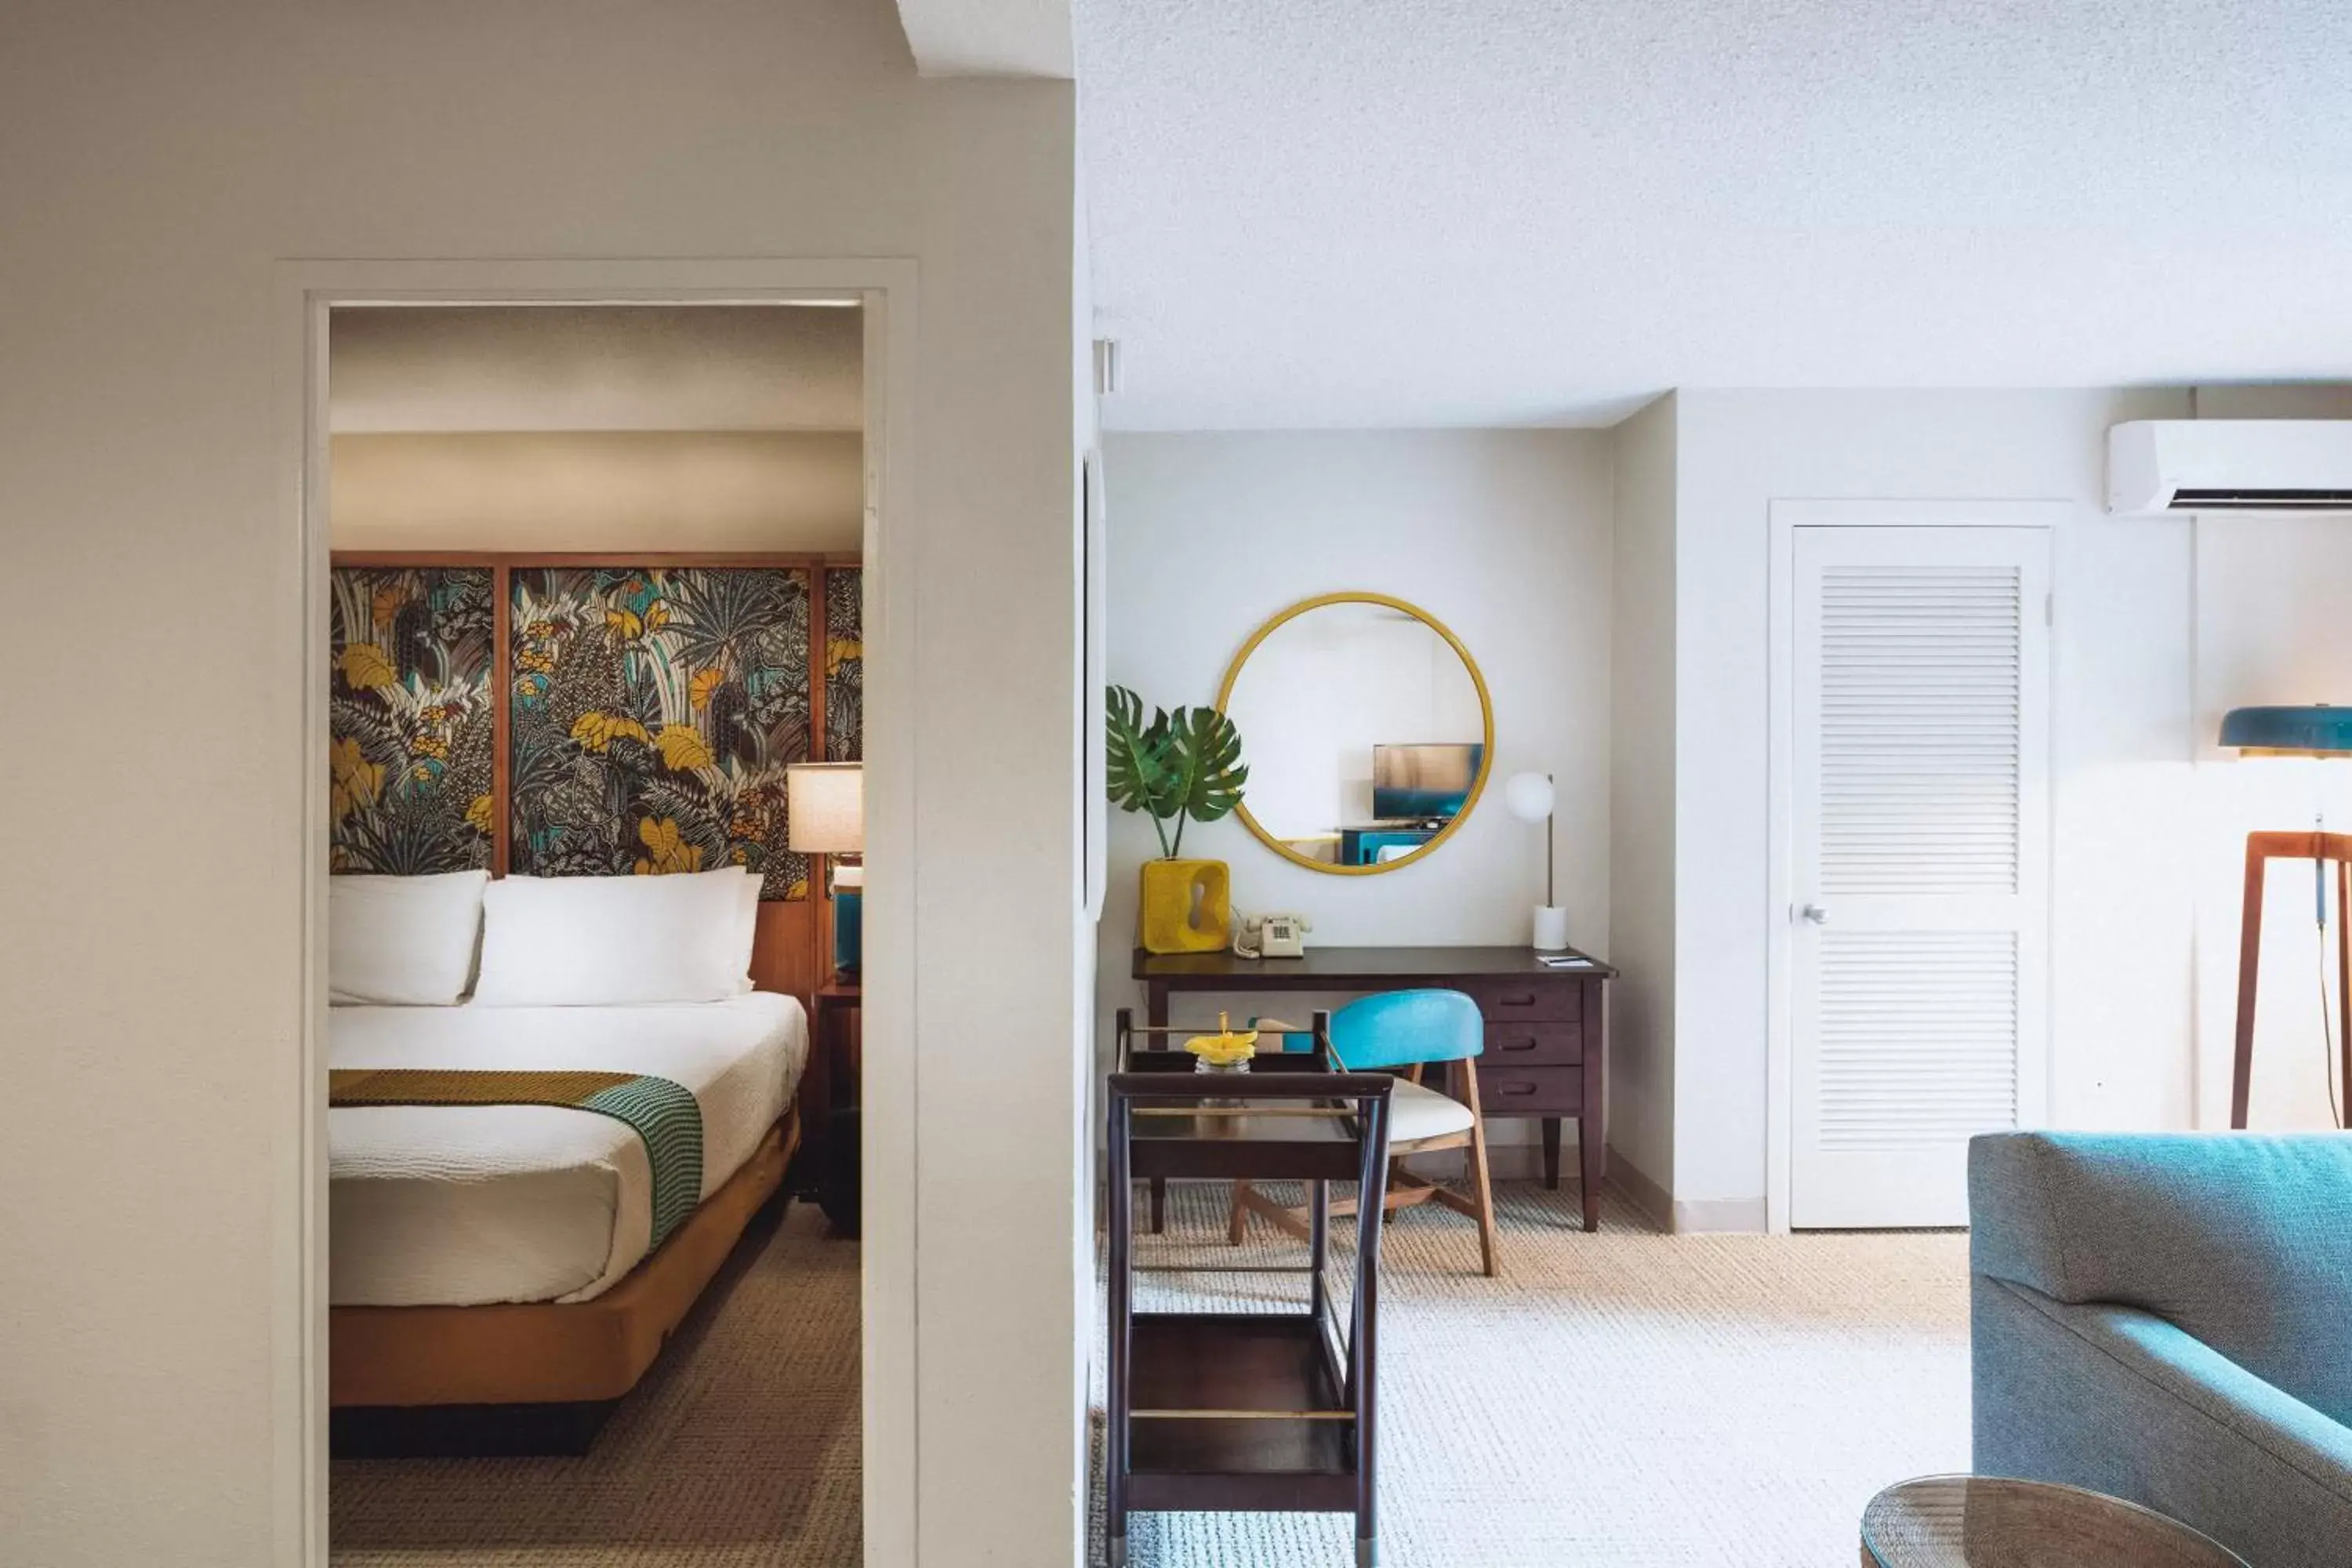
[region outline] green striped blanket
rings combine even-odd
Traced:
[[[669,1079],[619,1071],[431,1069],[336,1069],[330,1073],[330,1105],[338,1108],[384,1106],[547,1105],[593,1111],[613,1118],[637,1133],[647,1152],[652,1183],[652,1247],[657,1247],[698,1205],[703,1177],[703,1125],[698,1105],[691,1092]]]

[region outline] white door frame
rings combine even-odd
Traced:
[[[877,932],[865,973],[862,1275],[864,1562],[882,1568],[916,1562],[916,1013],[915,705],[907,681],[913,664],[916,531],[911,506],[917,266],[910,259],[781,259],[285,261],[273,269],[281,514],[286,523],[284,568],[303,596],[303,646],[287,651],[289,668],[301,671],[303,816],[289,827],[299,833],[302,1023],[282,1078],[290,1094],[277,1114],[273,1167],[274,1561],[287,1568],[324,1568],[327,1562],[326,935],[329,580],[327,319],[335,307],[415,304],[794,304],[858,302],[866,309],[866,684],[872,694],[865,733],[868,885],[866,921]]]
[[[1768,939],[1767,1184],[1768,1229],[1774,1234],[1789,1233],[1792,1131],[1792,904],[1795,680],[1795,530],[1811,527],[2003,527],[2049,530],[2052,541],[2052,593],[2054,606],[2061,587],[2057,528],[2075,513],[2074,503],[2061,500],[1790,499],[1769,501],[1768,875],[1766,925]],[[2057,749],[2055,697],[2060,660],[2053,619],[2051,660],[2053,773]]]

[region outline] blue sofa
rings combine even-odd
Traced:
[[[2352,1563],[2352,1135],[2143,1135],[2012,1133],[1977,1138],[1969,1150],[1975,1470],[1979,1473],[2061,1481],[2132,1500],[2197,1527],[2261,1568],[2344,1568]]]

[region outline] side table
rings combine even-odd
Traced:
[[[846,1236],[856,1237],[859,1230],[859,1163],[858,1108],[860,1103],[862,989],[858,979],[836,974],[813,993],[808,1089],[802,1097],[803,1116],[810,1128],[814,1190],[827,1217]]]
[[[2193,1529],[2139,1505],[2080,1488],[2028,1480],[1948,1474],[1906,1481],[1880,1492],[1867,1506],[1861,1524],[1860,1568],[2015,1568],[2019,1564],[2063,1563],[2072,1568],[2248,1568],[2243,1559]]]

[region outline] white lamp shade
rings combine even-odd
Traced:
[[[1545,774],[1537,773],[1523,773],[1511,776],[1505,784],[1505,796],[1507,806],[1513,816],[1525,822],[1537,823],[1549,819],[1555,809],[1556,793],[1552,780]]]
[[[797,852],[834,854],[863,852],[862,765],[857,763],[805,763],[787,768],[788,847]]]

